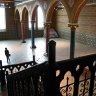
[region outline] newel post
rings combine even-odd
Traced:
[[[49,96],[56,96],[56,68],[55,65],[56,67],[55,60],[56,62],[55,58],[56,54],[55,50],[56,42],[52,40],[52,42],[51,40],[48,44],[48,57],[49,71]]]
[[[3,70],[2,69],[2,60],[0,60],[0,79],[1,85],[1,89],[2,91],[5,84],[6,84],[5,79],[5,74]]]

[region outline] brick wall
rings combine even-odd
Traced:
[[[96,47],[96,5],[86,5],[83,9],[81,13],[80,12],[79,22],[78,20],[79,26],[76,30],[76,40],[79,42],[90,45],[91,46]],[[70,39],[70,28],[68,26],[68,18],[67,14],[65,10],[55,10],[54,12],[55,16],[56,16],[54,21],[55,23],[55,27],[54,27],[55,29],[58,33],[61,38]]]
[[[85,7],[81,12],[79,20],[78,24],[79,22],[79,28],[77,28],[77,40],[82,43],[88,44],[88,45],[96,47],[96,5],[89,5],[85,6]]]
[[[4,32],[0,32],[0,40],[2,40],[5,39],[3,40],[9,39],[13,39],[14,38],[15,39],[16,38],[16,34],[14,26],[14,8],[7,8],[5,9],[6,11],[6,31]]]
[[[61,37],[61,38],[69,39],[70,38],[70,28],[68,27],[68,17],[65,9],[62,10],[62,9],[54,10],[54,13],[55,15],[53,15],[53,18],[52,18],[53,20],[52,21],[55,21],[51,24],[54,25],[54,29],[58,32],[60,38]],[[54,22],[56,22],[54,23]],[[56,17],[55,16],[56,16]],[[54,18],[55,17],[55,18]],[[55,24],[55,25],[54,24]]]
[[[4,32],[0,32],[0,40],[8,40],[21,39],[21,24],[19,21],[17,27],[19,28],[17,29],[15,28],[16,24],[15,25],[14,14],[14,8],[6,8],[6,31]],[[28,38],[31,37],[31,32],[32,31],[28,30],[28,22],[26,22],[25,27],[25,33],[26,37],[24,38]],[[43,32],[42,30],[38,30],[38,35],[36,31],[35,34],[36,32],[36,37],[38,37],[42,36]],[[18,30],[18,31],[17,32],[17,30]]]

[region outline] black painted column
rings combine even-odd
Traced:
[[[70,29],[71,27],[71,32],[70,45],[70,59],[73,59],[75,55],[75,35],[76,27],[79,25],[75,24],[69,24]]]
[[[18,38],[19,37],[18,34],[18,21],[20,20],[16,19],[15,20],[15,29],[16,37]]]
[[[31,23],[31,36],[32,44],[32,48],[36,48],[35,43],[35,32],[34,28],[35,20],[32,20]]]

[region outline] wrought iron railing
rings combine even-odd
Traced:
[[[46,80],[45,81],[47,67],[46,63],[41,63],[43,64],[35,65],[34,66],[21,71],[7,76],[7,84],[8,92],[8,96],[45,96],[44,93],[44,89],[45,89],[43,85],[44,85]]]
[[[56,82],[57,92],[59,93],[56,93],[60,96],[95,96],[96,94],[96,54],[92,54],[94,55],[85,56],[77,58],[70,60],[66,60],[58,62],[56,62],[56,72],[57,70]]]
[[[15,73],[25,69],[31,67],[36,64],[37,63],[35,63],[33,61],[27,62],[16,64],[8,65],[2,66],[2,69],[6,75],[6,71],[8,71],[9,74]]]
[[[6,75],[6,73],[11,74],[18,72],[22,70],[24,70],[30,67],[31,67],[37,63],[34,61],[26,62],[17,64],[9,65],[2,66],[2,61],[0,59],[0,77],[1,87],[2,87],[6,84],[6,79],[5,81]],[[2,89],[2,88],[1,88],[1,89]]]

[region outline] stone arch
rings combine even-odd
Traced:
[[[44,10],[42,4],[39,3],[41,2],[35,2],[32,8],[31,7],[31,11],[30,20],[33,21],[35,25],[36,29],[36,33],[38,36],[43,34],[43,29],[42,29],[42,33],[40,29],[40,31],[39,31],[38,24],[38,20],[37,22],[38,18],[37,20],[35,19],[39,17],[36,16],[36,14],[37,8],[40,7],[41,8],[43,13],[43,17],[41,18],[44,18]],[[39,32],[41,32],[40,34]],[[36,22],[34,22],[34,21],[35,21]],[[31,21],[31,23],[32,23],[32,22]]]
[[[51,4],[49,7],[49,8],[46,15],[46,22],[50,22],[52,17],[52,14],[56,5],[59,3],[57,2],[61,2],[64,6],[65,9],[67,13],[68,15],[68,11],[66,10],[69,10],[67,5],[66,7],[66,5],[63,1],[59,1],[57,0],[52,3]]]
[[[35,16],[35,12],[39,5],[41,8],[44,16],[44,12],[43,8],[39,2],[35,2],[32,8],[31,9],[31,16],[30,16],[32,21],[33,19],[34,21]]]
[[[58,30],[58,28],[55,27],[58,26],[58,23],[56,23],[57,21],[56,20],[58,18],[58,15],[55,14],[58,14],[58,11],[60,13],[62,12],[63,13],[63,15],[66,15],[66,21],[67,21],[67,23],[66,24],[64,23],[64,26],[62,25],[62,26],[60,26],[60,28],[63,26],[63,28],[68,27],[68,24],[67,24],[69,22],[68,14],[67,11],[64,5],[63,2],[59,1],[58,0],[52,3],[50,6],[46,16],[46,23],[51,23],[50,26],[51,29],[50,29],[49,37],[51,38],[51,37],[58,37],[59,34],[58,33],[60,30]],[[65,18],[61,18],[59,19],[61,23],[62,21],[63,20],[63,23],[65,19]],[[55,22],[55,24],[51,22]],[[58,7],[58,6],[61,6],[61,7]],[[56,18],[56,19],[53,18]],[[54,16],[56,16],[54,17]],[[63,19],[61,20],[61,19]],[[54,31],[52,32],[52,31]],[[56,31],[58,31],[56,32]],[[62,11],[61,10],[62,10]],[[46,34],[46,33],[45,34]]]
[[[19,10],[17,8],[15,11],[15,19],[20,19],[20,17]]]
[[[83,1],[79,2],[79,5],[77,1],[74,7],[74,6],[71,14],[72,18],[69,18],[73,20],[70,20],[71,22],[70,23],[77,23],[78,22],[78,18],[79,18],[80,13],[83,8],[86,4],[88,2],[88,0],[83,0]],[[76,7],[75,7],[76,6]]]
[[[22,20],[26,20],[26,18],[28,15],[28,11],[26,7],[24,7],[22,11]]]
[[[53,2],[50,6],[48,11],[46,15],[46,22],[50,22],[52,17],[52,14],[56,5],[58,2],[59,1],[54,1],[56,2]]]
[[[32,18],[30,19],[35,20],[36,12],[36,11],[38,7],[38,5],[36,5],[34,9],[32,14]]]

